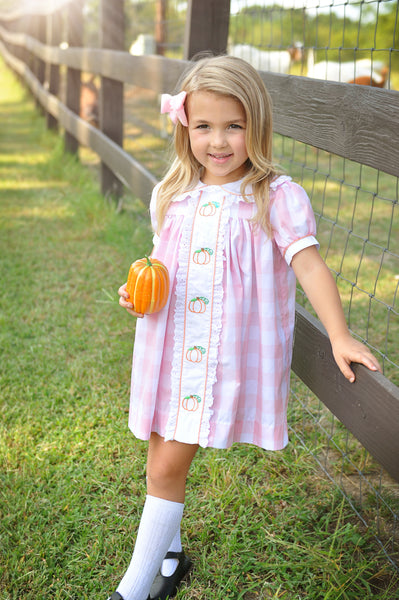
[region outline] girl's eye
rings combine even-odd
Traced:
[[[234,129],[242,129],[242,128],[239,124],[233,123],[234,124],[230,124],[229,128]]]
[[[207,129],[208,127],[208,125],[206,124],[201,124],[196,128],[201,129]]]

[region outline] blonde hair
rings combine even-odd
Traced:
[[[279,173],[272,161],[272,103],[268,92],[259,74],[249,63],[236,57],[223,55],[202,58],[195,62],[180,83],[180,91],[185,91],[188,98],[193,92],[206,91],[237,99],[243,107],[246,117],[246,147],[248,155],[248,169],[241,185],[241,194],[245,197],[245,190],[248,185],[252,185],[252,191],[257,207],[257,211],[254,221],[267,231],[270,231],[269,216],[269,187],[271,180]],[[178,121],[174,131],[174,144],[175,158],[159,188],[157,207],[157,221],[160,228],[170,203],[176,195],[195,187],[200,178],[202,165],[196,160],[191,150],[188,129]]]

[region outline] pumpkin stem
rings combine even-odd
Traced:
[[[146,255],[145,256],[145,257],[147,261],[147,266],[150,267],[152,266],[152,264],[149,257]]]

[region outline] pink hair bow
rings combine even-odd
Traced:
[[[162,94],[161,101],[161,114],[169,113],[171,120],[175,125],[178,119],[183,126],[188,126],[188,122],[184,107],[184,105],[187,94],[184,90],[178,94],[174,96],[167,94]]]

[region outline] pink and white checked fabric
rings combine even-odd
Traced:
[[[295,276],[290,266],[293,255],[303,249],[317,244],[313,212],[306,192],[288,177],[281,177],[272,182],[270,215],[273,231],[272,238],[249,221],[257,209],[253,199],[246,203],[240,193],[240,181],[222,186],[206,186],[201,183],[193,190],[178,196],[169,208],[160,236],[156,236],[153,256],[163,261],[169,269],[171,288],[169,300],[164,309],[137,322],[133,361],[129,426],[139,439],[149,439],[152,430],[165,438],[219,448],[229,447],[235,442],[252,443],[269,450],[282,449],[288,441],[286,420],[295,310]],[[184,305],[176,295],[177,281],[182,278],[185,266],[181,264],[181,244],[187,244],[187,235],[192,229],[199,202],[203,205],[214,202],[223,207],[222,231],[223,259],[220,331],[214,340],[217,350],[216,371],[206,409],[202,413],[198,436],[194,439],[189,427],[177,427],[178,412],[173,394],[172,373],[176,373],[177,362],[186,360],[187,349],[179,343],[179,331],[176,322]],[[154,230],[157,186],[154,190],[150,208]],[[186,408],[195,408],[195,398],[186,401]],[[210,289],[201,295],[208,298]]]

